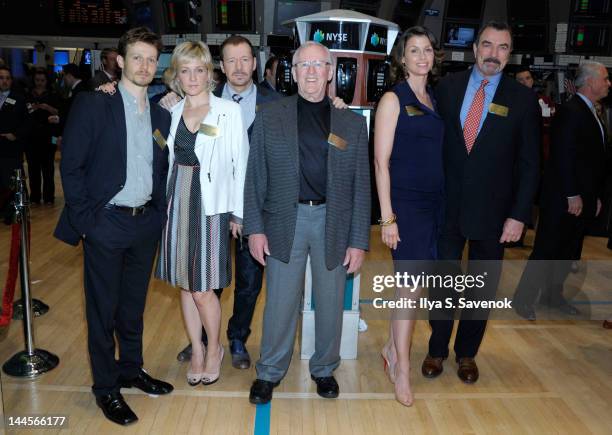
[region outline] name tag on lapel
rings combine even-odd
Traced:
[[[328,143],[333,146],[341,150],[346,150],[347,146],[347,141],[340,137],[332,133],[330,133],[328,137]]]
[[[220,134],[220,130],[218,126],[215,126],[207,124],[202,123],[199,128],[199,132],[207,136],[209,136],[215,138],[219,136]]]
[[[5,101],[6,104],[9,104],[14,105],[16,102],[17,101],[11,98],[6,98]]]
[[[407,115],[411,117],[414,116],[420,116],[424,115],[424,112],[419,109],[418,107],[409,105],[407,106],[405,106],[405,108]]]
[[[506,106],[500,105],[493,103],[492,102],[489,106],[489,113],[504,117],[507,117],[509,112],[509,108]]]
[[[166,148],[167,144],[165,139],[159,130],[160,129],[156,129],[153,134],[153,137],[155,141],[162,150]]]

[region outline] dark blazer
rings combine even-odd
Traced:
[[[558,109],[551,126],[551,142],[550,155],[545,170],[543,189],[542,206],[567,210],[568,205],[567,198],[572,196],[581,195],[583,202],[583,217],[595,217],[597,198],[603,199],[606,173],[606,161],[605,142],[602,136],[600,128],[594,115],[580,96],[576,95]]]
[[[112,82],[112,81],[107,75],[104,71],[100,70],[99,69],[89,81],[88,84],[89,91],[90,90],[94,91],[98,87],[104,84]]]
[[[63,189],[65,196],[65,205],[54,234],[59,239],[73,245],[77,245],[81,237],[96,225],[95,218],[97,212],[122,189],[126,179],[127,139],[125,115],[123,101],[119,91],[113,95],[86,92],[79,95],[75,101],[65,128],[62,146],[62,157],[60,165]],[[160,213],[160,220],[165,216],[166,201],[165,192],[168,167],[168,148],[163,149],[151,138],[151,145],[153,149],[153,186],[151,206]],[[151,103],[150,108],[152,131],[159,129],[162,135],[167,138],[171,120],[169,112],[157,105]]]
[[[460,113],[471,70],[445,76],[441,79],[435,91],[439,111],[445,123],[444,153],[446,206],[444,232],[460,232],[466,239],[479,240],[497,239],[501,236],[504,221],[510,217],[525,223],[529,222],[533,200],[538,185],[540,137],[540,111],[535,93],[511,78],[502,75],[492,102],[508,108],[507,116],[488,113],[472,149],[468,156],[461,126]]]
[[[84,81],[80,81],[71,91],[71,95],[65,99],[62,105],[61,109],[59,113],[60,119],[60,127],[63,132],[66,125],[71,108],[73,104],[77,97],[80,93],[88,91],[88,87]]]
[[[17,93],[11,91],[6,99],[15,103],[4,102],[0,110],[0,134],[13,133],[18,140],[12,141],[0,136],[0,157],[19,159],[23,150],[24,140],[28,132],[28,116],[25,103],[25,98]]]
[[[261,106],[256,117],[251,141],[245,186],[244,231],[246,235],[260,233],[267,235],[271,256],[285,262],[289,261],[296,226],[300,176],[297,110],[297,94],[265,105]],[[347,142],[344,149],[330,145],[327,164],[326,231],[326,267],[331,270],[341,264],[349,247],[367,250],[369,245],[370,221],[370,180],[368,150],[368,135],[365,118],[350,111],[337,109],[332,106],[330,131]]]

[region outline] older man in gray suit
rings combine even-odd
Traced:
[[[250,402],[256,404],[269,403],[273,388],[279,384],[290,364],[303,291],[307,258],[310,254],[315,305],[315,352],[310,361],[310,371],[319,395],[326,398],[337,397],[340,390],[332,372],[339,366],[344,289],[347,274],[359,270],[368,247],[370,220],[370,186],[368,152],[368,134],[364,118],[350,111],[334,109],[326,95],[326,88],[333,75],[333,63],[329,50],[321,44],[309,40],[294,53],[292,73],[298,85],[298,95],[267,104],[257,114],[252,135],[245,188],[244,232],[249,235],[249,246],[252,256],[266,266],[267,290],[260,358],[256,365],[257,377],[250,390]]]

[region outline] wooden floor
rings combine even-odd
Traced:
[[[379,353],[387,334],[387,323],[364,308],[363,313],[370,328],[359,336],[359,359],[343,362],[335,374],[342,390],[338,400],[320,400],[310,379],[306,361],[300,361],[297,343],[289,373],[275,392],[270,411],[270,434],[316,434],[525,433],[610,434],[612,426],[612,332],[602,329],[600,321],[541,321],[499,320],[490,322],[478,359],[481,376],[477,384],[469,386],[461,383],[456,376],[454,362],[446,361],[444,373],[436,380],[427,380],[420,375],[420,364],[426,353],[429,327],[425,321],[418,322],[414,336],[412,380],[416,398],[414,406],[406,409],[393,400],[392,387],[383,374]],[[96,406],[90,390],[91,381],[87,354],[82,285],[82,250],[61,243],[50,236],[63,202],[61,196],[54,207],[39,207],[32,210],[31,275],[34,295],[51,306],[50,312],[35,320],[35,338],[37,347],[53,352],[61,358],[60,367],[31,382],[2,376],[4,416],[35,414],[65,415],[69,417],[69,427],[64,432],[96,434],[121,433],[152,433],[253,434],[256,414],[266,412],[248,403],[248,390],[255,376],[254,369],[239,371],[231,367],[229,355],[224,360],[220,381],[212,386],[189,387],[185,380],[186,364],[176,362],[175,355],[186,343],[179,305],[178,291],[158,281],[152,280],[145,315],[144,353],[145,367],[151,374],[173,383],[176,389],[170,396],[153,398],[134,390],[123,390],[127,400],[141,420],[135,425],[124,429],[107,421]],[[14,322],[0,333],[0,363],[24,347],[21,322]],[[264,298],[263,294],[258,304],[248,348],[253,357],[258,356]],[[603,239],[589,238],[585,244],[585,258],[605,260],[611,258]],[[0,282],[4,285],[8,262],[9,226],[0,226]],[[374,227],[369,261],[390,259],[388,251],[380,244],[378,231]],[[224,331],[233,301],[232,290],[227,289],[222,298]],[[605,279],[598,290],[603,292],[597,299],[611,300],[611,279]],[[530,251],[526,248],[507,250],[507,258],[524,260]],[[362,298],[371,298],[371,291],[363,290]],[[612,313],[612,304],[603,306]]]

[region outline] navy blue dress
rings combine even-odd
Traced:
[[[437,240],[443,214],[443,192],[444,180],[442,148],[444,129],[444,122],[438,114],[419,102],[408,83],[404,81],[390,90],[397,95],[400,105],[400,113],[398,118],[390,161],[390,188],[392,209],[397,216],[397,222],[401,241],[392,255],[394,260],[435,260],[437,256]],[[428,89],[431,100],[436,108],[432,92]]]

